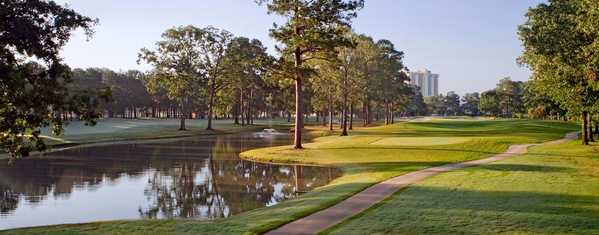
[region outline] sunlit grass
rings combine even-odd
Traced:
[[[582,146],[576,140],[565,144],[533,147],[529,154],[488,165],[445,173],[416,184],[396,194],[384,202],[332,230],[331,234],[453,234],[457,233],[474,234],[494,234],[498,233],[517,234],[599,234],[599,144],[595,143],[591,146]]]
[[[391,177],[434,166],[477,159],[506,150],[510,144],[540,142],[563,137],[566,133],[577,129],[575,125],[561,122],[527,121],[434,120],[425,122],[409,122],[369,128],[357,128],[347,137],[332,135],[314,139],[312,143],[305,144],[305,150],[295,150],[288,146],[259,149],[243,153],[246,158],[265,162],[315,164],[339,167],[344,171],[344,175],[326,186],[319,188],[296,199],[290,200],[271,207],[258,209],[223,219],[212,221],[180,220],[151,220],[107,222],[78,225],[63,225],[22,230],[10,231],[6,234],[188,234],[228,234],[261,233],[334,204],[358,192],[371,185]],[[448,138],[467,138],[468,141],[456,144],[429,146],[383,146],[370,144],[385,138],[396,138]],[[313,126],[308,128],[315,132],[326,132],[326,128]]]

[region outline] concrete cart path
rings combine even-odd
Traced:
[[[372,186],[333,206],[287,224],[266,234],[273,235],[303,235],[316,234],[357,214],[390,196],[397,191],[419,181],[431,176],[446,172],[464,168],[482,165],[502,160],[519,155],[527,153],[527,148],[538,144],[511,145],[506,152],[482,159],[459,163],[451,164],[429,168],[409,173],[395,177]],[[578,138],[578,132],[573,132],[566,135],[563,139],[546,142],[542,144],[559,144]]]

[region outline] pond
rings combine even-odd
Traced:
[[[291,136],[284,134],[262,132],[198,137],[165,141],[147,142],[77,148],[58,152],[48,153],[44,156],[23,159],[11,164],[5,161],[0,162],[0,230],[14,228],[58,224],[127,219],[147,219],[180,218],[213,219],[226,217],[257,208],[271,206],[302,193],[326,184],[340,175],[340,171],[334,168],[263,164],[241,160],[239,152],[255,148],[291,144]]]

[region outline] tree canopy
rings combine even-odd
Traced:
[[[540,4],[536,7],[529,9],[526,22],[519,27],[519,35],[524,47],[524,51],[519,61],[528,66],[533,72],[532,78],[537,91],[545,94],[569,112],[580,115],[583,133],[583,143],[588,143],[588,130],[586,126],[590,117],[589,113],[597,113],[599,102],[599,82],[597,78],[598,74],[599,57],[598,48],[599,23],[597,19],[597,2],[592,0],[574,0],[570,1],[552,0],[547,3]]]
[[[73,10],[59,5],[52,1],[30,0],[18,0],[14,1],[3,1],[0,7],[0,64],[0,148],[9,152],[12,157],[25,156],[34,150],[43,150],[47,147],[40,135],[40,128],[50,126],[56,134],[62,133],[63,123],[60,114],[66,112],[74,112],[90,124],[94,124],[94,120],[99,116],[98,106],[102,99],[109,97],[107,92],[95,90],[81,91],[77,93],[69,93],[67,87],[71,80],[70,69],[62,62],[59,53],[75,29],[83,29],[87,36],[92,36],[92,27],[96,24],[97,20],[81,15]]]

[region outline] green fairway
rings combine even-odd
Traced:
[[[8,231],[7,234],[148,234],[156,233],[165,234],[228,234],[259,233],[272,229],[281,225],[332,205],[356,193],[373,184],[394,176],[433,166],[482,158],[506,150],[510,144],[523,143],[535,143],[560,138],[577,128],[574,124],[559,122],[518,120],[504,121],[449,120],[434,121],[408,122],[371,128],[359,128],[352,132],[352,136],[344,137],[333,135],[315,139],[313,143],[305,144],[305,150],[296,151],[287,146],[253,150],[243,154],[247,158],[266,162],[316,164],[340,167],[344,171],[344,175],[326,186],[319,188],[296,199],[290,200],[271,207],[254,210],[227,218],[214,221],[176,220],[151,220],[107,222],[78,225],[64,225],[31,229]],[[370,144],[383,138],[413,138],[454,137],[467,138],[466,142],[452,144],[429,146],[386,146]]]
[[[364,213],[332,230],[331,234],[401,234],[405,233],[428,234],[493,234],[498,233],[521,234],[599,234],[599,145],[582,146],[576,140],[565,144],[540,146],[531,148],[529,154],[488,165],[443,174],[409,187]]]
[[[460,137],[388,137],[371,143],[374,145],[384,145],[407,146],[424,146],[441,145],[445,145],[461,143],[466,142],[470,140],[470,138]]]

